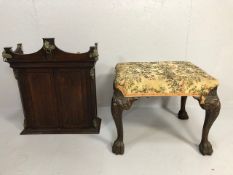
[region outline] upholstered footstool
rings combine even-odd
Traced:
[[[111,108],[112,113],[116,126],[118,136],[113,145],[112,150],[115,154],[124,154],[123,131],[122,114],[124,110],[128,110],[132,106],[133,102],[141,97],[164,96],[181,96],[181,107],[177,117],[180,119],[188,119],[188,115],[185,109],[185,107],[187,96],[192,96],[197,99],[200,105],[206,112],[201,141],[198,148],[203,155],[211,155],[213,151],[211,144],[208,139],[209,130],[220,112],[220,102],[217,93],[218,82],[216,79],[209,75],[201,69],[190,62],[182,61],[163,61],[159,62],[130,62],[117,64],[115,69],[114,92],[112,99]]]

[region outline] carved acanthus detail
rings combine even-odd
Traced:
[[[114,94],[112,100],[112,105],[114,106],[118,106],[118,107],[123,109],[121,110],[127,110],[132,106],[133,102],[139,99],[140,98],[130,97],[124,97],[122,93],[118,90],[115,89]]]
[[[90,52],[89,56],[90,58],[94,58],[96,62],[98,59],[98,55],[99,57],[98,50],[98,45],[99,44],[95,43],[95,47],[92,48],[95,48],[91,51],[93,52]]]
[[[6,59],[11,59],[12,57],[12,55],[8,53],[6,53],[5,49],[2,53],[3,61],[6,62],[8,60]]]
[[[95,70],[96,69],[92,68],[90,70],[90,75],[93,80],[95,76]]]
[[[43,48],[47,54],[52,54],[52,52],[55,48],[55,45],[50,43],[50,42],[45,40],[43,46]]]

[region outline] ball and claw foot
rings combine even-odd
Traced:
[[[124,145],[123,141],[117,140],[116,140],[113,145],[112,148],[112,152],[118,155],[118,154],[122,154],[120,155],[124,154]]]
[[[201,142],[199,146],[199,149],[202,155],[211,155],[213,152],[212,146],[210,142],[208,141],[206,142]]]
[[[178,118],[182,120],[186,120],[190,118],[189,117],[186,111],[182,110],[180,110],[178,114]]]

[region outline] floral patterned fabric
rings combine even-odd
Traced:
[[[130,97],[153,96],[197,96],[202,97],[208,94],[211,89],[215,88],[219,84],[217,80],[211,76],[206,73],[201,69],[190,62],[182,61],[163,61],[159,62],[136,62],[120,63],[116,65],[116,72],[115,79],[114,83],[115,87],[121,91],[125,97]]]

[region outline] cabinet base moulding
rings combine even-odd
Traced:
[[[97,127],[80,128],[73,128],[75,129],[70,128],[64,129],[65,128],[58,129],[60,128],[54,128],[36,129],[26,128],[19,134],[23,135],[38,134],[99,134],[100,130],[101,123],[101,119],[98,119],[97,122]]]

